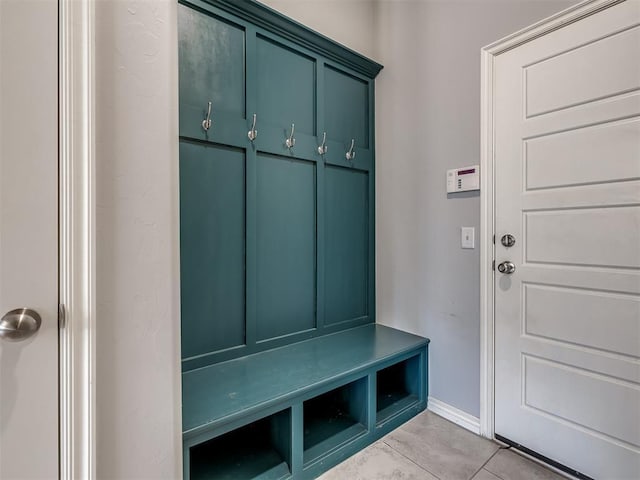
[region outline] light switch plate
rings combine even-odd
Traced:
[[[461,227],[461,248],[466,249],[475,249],[475,227]]]

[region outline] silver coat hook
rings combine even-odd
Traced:
[[[286,139],[285,144],[287,147],[287,148],[291,149],[295,144],[294,132],[295,128],[295,124],[292,123],[290,136]]]
[[[210,130],[211,124],[211,114],[212,102],[208,102],[208,106],[206,118],[202,121],[202,128],[206,131]]]
[[[326,132],[324,132],[323,135],[322,143],[319,147],[318,145],[318,153],[321,155],[323,155],[327,153],[328,148],[326,144]]]
[[[354,150],[354,145],[355,139],[353,139],[352,138],[351,143],[349,150],[346,153],[346,159],[350,161],[356,158],[356,153]]]
[[[252,126],[247,135],[248,135],[249,140],[253,142],[256,138],[258,133],[256,129],[255,128],[256,126],[257,114],[253,113],[253,119]]]

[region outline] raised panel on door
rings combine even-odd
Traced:
[[[640,238],[640,206],[613,206],[589,208],[566,208],[564,205],[560,208],[524,213],[524,228],[523,237],[525,262],[552,265],[633,269],[640,269],[640,247],[630,239]]]
[[[524,354],[522,359],[523,377],[523,405],[535,415],[550,416],[555,420],[560,421],[572,428],[582,430],[597,436],[606,436],[608,440],[624,444],[630,447],[640,444],[640,390],[637,385],[581,368],[550,360]],[[626,415],[608,415],[596,414],[603,410],[604,406],[609,406]],[[611,471],[612,465],[607,465],[608,459],[603,455],[603,470]],[[549,391],[549,383],[554,385],[553,392]],[[607,478],[626,478],[613,475]],[[580,401],[576,402],[576,396]]]
[[[246,134],[245,122],[246,97],[245,88],[245,55],[246,33],[244,28],[212,14],[199,11],[184,5],[178,5],[179,62],[180,135],[211,140],[243,138]],[[203,127],[202,122],[207,115],[209,101],[211,105],[211,126],[207,132]]]
[[[627,60],[633,62],[637,54],[637,47],[640,43],[640,25],[620,32],[613,32],[605,37],[568,50],[525,67],[525,114],[528,118],[582,105],[638,90],[640,86],[640,69],[635,60],[635,68],[619,68]],[[591,81],[585,82],[586,77]]]
[[[631,358],[640,358],[640,334],[635,335],[631,332],[640,332],[640,298],[637,296],[587,288],[564,287],[554,285],[524,284],[522,292],[523,298],[523,334],[529,337],[546,339],[559,346],[576,345],[583,351],[615,352],[620,355],[625,355]],[[620,335],[622,331],[630,334]],[[614,317],[610,312],[617,312]]]
[[[325,325],[329,325],[362,318],[368,316],[369,239],[368,172],[327,166],[325,170],[325,297],[324,307],[325,311]]]
[[[274,153],[290,153],[297,157],[310,158],[317,156],[315,149],[316,121],[316,63],[315,59],[258,34],[256,38],[256,78],[252,81],[255,86],[259,136],[257,141],[259,149]],[[288,152],[285,146],[285,141],[291,133],[291,124],[295,125],[294,132],[295,146]]]
[[[180,199],[182,358],[186,359],[244,345],[245,341],[245,155],[243,150],[182,141],[180,145]]]
[[[524,142],[524,162],[525,188],[527,192],[546,189],[559,189],[563,187],[593,185],[605,185],[612,182],[629,182],[640,179],[640,119],[634,118],[613,122],[601,123],[583,128],[565,130],[555,134],[536,136]],[[606,163],[607,169],[601,168]]]
[[[257,248],[256,267],[257,314],[256,334],[257,342],[309,330],[316,327],[316,177],[315,164],[261,153],[257,158],[256,225]]]
[[[324,129],[326,130],[328,139],[343,144],[345,153],[349,147],[351,139],[354,139],[354,148],[369,149],[369,87],[368,82],[325,65],[324,74],[324,102],[325,122]]]

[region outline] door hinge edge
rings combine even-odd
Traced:
[[[58,314],[59,328],[61,329],[66,327],[66,309],[64,304],[59,304],[58,309]]]

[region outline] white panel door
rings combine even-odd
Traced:
[[[0,338],[0,479],[7,480],[28,478],[51,479],[58,477],[58,228],[57,220],[58,156],[58,95],[57,91],[58,45],[57,24],[58,6],[56,1],[0,0],[0,317],[19,307],[29,307],[39,314],[42,322],[39,330],[27,339],[16,341]],[[0,336],[8,336],[13,325],[6,318],[0,326]]]
[[[495,433],[572,469],[597,479],[640,479],[640,0],[628,0],[561,28],[495,57],[495,198],[496,266],[509,260],[515,267],[514,273],[495,273]],[[517,242],[508,248],[500,242],[503,235],[512,234]]]

